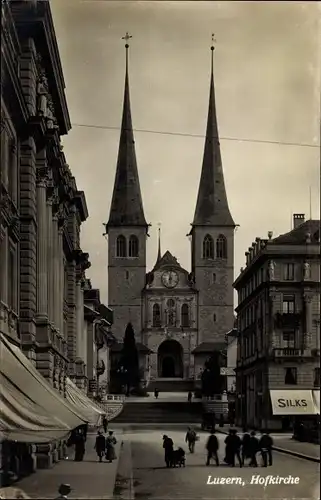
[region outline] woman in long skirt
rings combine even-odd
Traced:
[[[108,435],[106,439],[106,452],[105,456],[107,461],[110,463],[114,460],[116,459],[115,446],[117,442],[117,441],[113,434],[113,431],[109,431]]]

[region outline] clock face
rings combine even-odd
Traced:
[[[174,288],[178,283],[179,279],[178,275],[175,271],[169,270],[167,271],[165,271],[162,275],[162,283],[168,288]]]

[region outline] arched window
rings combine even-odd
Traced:
[[[127,254],[126,249],[126,239],[123,235],[119,235],[117,238],[116,247],[116,253],[117,257],[126,257]]]
[[[161,319],[160,308],[159,304],[154,304],[153,309],[153,327],[160,327],[161,325]]]
[[[184,327],[188,327],[190,326],[189,315],[189,308],[188,304],[183,304],[181,308],[181,326]]]
[[[129,241],[129,257],[138,257],[139,248],[139,244],[138,239],[135,235],[131,235]]]
[[[219,235],[216,242],[216,258],[221,259],[226,259],[227,257],[227,241],[224,235]]]
[[[203,258],[206,259],[214,259],[214,243],[212,238],[210,235],[206,235],[204,238],[203,243]]]

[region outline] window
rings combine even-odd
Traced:
[[[129,272],[127,269],[125,272],[125,279],[128,280],[129,278]]]
[[[167,306],[170,308],[173,308],[175,305],[175,301],[173,299],[169,299],[167,302]]]
[[[297,368],[293,367],[295,368],[285,368],[285,384],[290,385],[296,385],[297,383]]]
[[[216,322],[217,318],[216,314],[214,312],[213,317],[213,321]]]
[[[294,295],[284,295],[283,298],[283,310],[282,308],[283,314],[293,314],[295,310],[295,306]]]
[[[227,257],[227,241],[224,235],[219,235],[216,242],[216,258],[221,259],[226,259]]]
[[[131,235],[129,241],[129,257],[138,257],[139,245],[138,239],[135,235]]]
[[[283,332],[283,341],[286,345],[287,347],[294,348],[295,346],[295,331],[287,331]]]
[[[181,308],[181,326],[184,327],[188,327],[190,326],[189,321],[189,308],[188,304],[183,304]]]
[[[203,258],[206,259],[214,259],[214,242],[211,236],[210,235],[206,235],[204,238],[203,243]]]
[[[287,280],[294,280],[294,263],[286,263],[284,269],[284,279]]]
[[[314,387],[319,387],[320,385],[320,367],[318,367],[314,369]]]
[[[126,249],[126,239],[123,235],[119,235],[117,238],[116,245],[116,253],[117,257],[126,257],[127,254]]]
[[[159,304],[154,304],[153,309],[153,327],[160,327],[161,325],[161,321],[160,308]]]
[[[7,288],[8,294],[8,304],[11,309],[15,311],[16,311],[16,259],[15,250],[11,248],[9,249],[8,262],[8,290]]]
[[[214,272],[212,276],[213,282],[214,283],[216,283],[216,275]]]

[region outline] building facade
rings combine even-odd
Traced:
[[[295,214],[293,220],[293,229],[289,232],[273,239],[270,231],[268,240],[257,238],[246,253],[246,266],[235,281],[234,286],[238,293],[238,304],[237,309],[238,325],[237,392],[237,413],[238,423],[256,427],[285,428],[289,425],[289,417],[272,416],[271,391],[283,389],[287,395],[292,390],[312,390],[320,387],[320,220],[305,220],[304,214]]]
[[[189,236],[191,243],[191,267],[189,271],[182,268],[175,257],[168,251],[161,255],[160,248],[154,268],[147,272],[146,265],[146,251],[149,226],[144,213],[136,157],[129,96],[128,59],[128,46],[126,43],[126,67],[124,101],[118,158],[109,219],[105,229],[108,236],[108,302],[114,313],[114,334],[121,342],[128,322],[133,324],[137,340],[147,348],[149,359],[146,365],[152,379],[167,378],[194,379],[196,366],[200,365],[213,351],[222,349],[222,342],[225,347],[225,332],[232,329],[234,320],[233,307],[234,232],[235,225],[230,213],[225,189],[216,113],[213,68],[213,46],[208,116],[202,170],[194,218]]]

